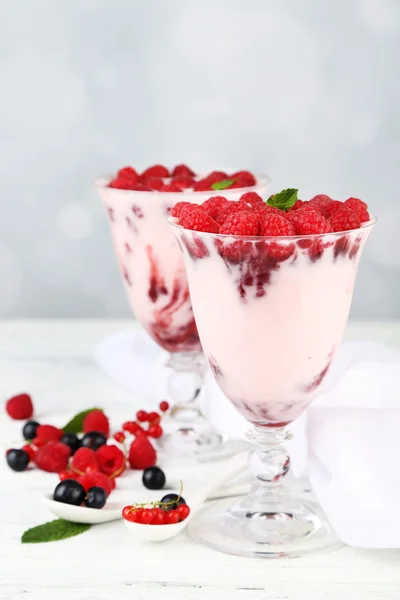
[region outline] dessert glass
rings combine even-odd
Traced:
[[[170,218],[171,224],[183,252],[194,313],[203,349],[215,378],[223,392],[252,426],[247,436],[253,447],[249,456],[249,466],[253,479],[251,493],[232,504],[232,499],[221,501],[202,510],[189,525],[191,536],[210,547],[233,554],[263,557],[295,556],[336,545],[337,541],[331,527],[317,506],[290,493],[284,482],[290,467],[290,459],[285,443],[291,438],[287,426],[301,414],[318,393],[342,338],[350,309],[357,268],[364,245],[375,223],[374,218],[357,230],[319,235],[282,237],[242,237],[191,231],[183,228]]]
[[[96,187],[107,211],[113,243],[125,290],[131,307],[138,321],[157,344],[169,353],[167,364],[171,370],[168,385],[168,392],[173,405],[167,430],[156,443],[160,449],[179,454],[204,454],[221,448],[222,438],[203,416],[197,402],[202,385],[206,367],[193,314],[183,259],[177,242],[168,222],[169,210],[180,201],[201,203],[213,195],[210,191],[200,192],[189,190],[169,193],[125,190],[107,187],[111,177],[96,180]],[[245,191],[254,191],[265,197],[269,182],[268,177],[258,177],[256,186],[215,191],[214,195],[222,195],[231,200],[238,200]]]

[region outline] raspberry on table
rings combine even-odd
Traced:
[[[12,397],[6,402],[6,411],[11,418],[15,420],[19,420],[30,419],[33,414],[33,405],[32,400],[30,394],[23,393]]]
[[[345,201],[343,205],[349,208],[354,211],[361,223],[368,221],[370,218],[367,207],[367,204],[361,200],[356,198],[350,197]]]
[[[124,471],[125,467],[125,456],[121,449],[113,444],[101,446],[96,452],[96,456],[101,472],[105,473],[106,475],[115,477],[120,475]]]
[[[227,199],[223,196],[213,196],[204,202],[201,206],[206,213],[213,219],[215,220],[223,208],[225,208],[229,203]]]
[[[83,433],[89,433],[87,432],[97,431],[103,433],[107,437],[109,436],[110,430],[109,420],[102,410],[95,410],[86,415],[83,422]]]
[[[169,177],[169,172],[167,168],[165,166],[157,164],[152,166],[148,168],[142,173],[140,178],[142,182],[147,183],[146,179],[150,177],[158,177],[165,178]]]
[[[334,214],[330,217],[329,221],[334,232],[345,231],[354,229],[358,229],[361,225],[361,223],[356,213],[352,209],[347,206],[343,205],[343,206],[334,212]]]
[[[183,164],[178,164],[180,165],[176,165],[172,171],[171,175],[173,178],[179,176],[181,176],[193,178],[195,175],[194,171],[191,170],[187,165]]]
[[[213,219],[199,206],[190,211],[186,210],[181,214],[180,223],[185,228],[196,231],[215,233],[219,233],[219,226],[217,222]]]
[[[265,236],[288,236],[295,235],[295,230],[292,224],[286,219],[280,215],[273,212],[263,211],[258,213],[259,217],[260,225],[260,235]]]
[[[259,219],[256,214],[246,211],[242,211],[229,215],[220,229],[220,234],[251,236],[257,236],[259,232]]]
[[[87,473],[78,477],[78,482],[83,486],[86,491],[92,487],[98,486],[104,489],[108,496],[109,496],[113,488],[112,484],[109,478],[104,473],[98,472],[90,472],[92,473]]]
[[[57,441],[50,441],[36,450],[34,461],[38,468],[45,471],[58,473],[66,469],[71,452],[70,448],[67,445]]]
[[[329,222],[317,211],[301,209],[292,214],[291,222],[297,235],[305,235],[322,234],[332,232],[332,228]]]
[[[71,465],[73,469],[80,473],[85,473],[87,468],[94,468],[99,469],[99,465],[96,452],[90,448],[82,447],[77,450],[73,456]]]
[[[44,441],[59,441],[63,435],[63,431],[57,427],[50,425],[44,424],[38,426],[36,432],[36,437]]]
[[[136,469],[143,470],[153,466],[156,464],[157,456],[156,451],[146,436],[140,435],[131,444],[128,457],[129,463],[132,469]]]

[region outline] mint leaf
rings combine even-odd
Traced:
[[[63,520],[64,519],[58,519],[29,529],[24,532],[21,538],[21,543],[41,543],[61,540],[78,535],[88,530],[92,526],[88,524],[75,523]]]
[[[77,434],[82,432],[83,428],[83,422],[85,417],[90,413],[96,410],[103,410],[98,408],[92,408],[81,412],[75,415],[62,429],[66,433],[72,433]]]
[[[284,190],[272,196],[267,200],[267,204],[285,211],[292,207],[295,203],[298,198],[298,189],[290,188]]]
[[[213,183],[211,186],[213,190],[223,190],[228,188],[236,181],[233,179],[223,179],[223,180]]]

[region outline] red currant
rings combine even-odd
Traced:
[[[149,427],[148,432],[147,432],[149,437],[158,438],[159,438],[163,435],[163,431],[162,427],[158,424],[154,424]]]
[[[124,422],[122,426],[122,430],[131,433],[131,427],[136,423],[133,421],[126,421],[128,422]]]
[[[135,435],[138,436],[143,435],[147,435],[147,433],[140,425],[136,431],[135,430]]]
[[[97,465],[88,465],[85,469],[85,473],[92,473],[97,472],[99,471],[99,467],[98,469]]]
[[[161,401],[159,405],[160,410],[163,412],[165,412],[169,410],[169,403],[166,401]]]
[[[118,432],[113,435],[114,439],[119,443],[123,443],[125,440],[125,434],[122,432]]]
[[[137,420],[141,422],[145,422],[148,420],[148,416],[147,412],[141,410],[137,412],[136,416]]]
[[[123,518],[129,521],[134,521],[133,515],[135,511],[134,512],[134,508],[130,505],[129,506],[125,506],[122,511],[122,514]]]
[[[22,448],[29,456],[30,461],[33,461],[35,456],[35,451],[33,447],[29,444],[27,444],[22,447]]]
[[[174,524],[179,522],[180,518],[179,512],[176,510],[171,510],[167,512],[166,513],[166,523],[170,524]]]
[[[143,524],[152,524],[154,518],[153,511],[150,509],[143,509],[141,514],[141,518],[140,522]]]
[[[152,424],[159,423],[161,417],[160,416],[157,412],[152,412],[148,414],[148,419],[147,417],[148,422]]]
[[[162,509],[158,508],[154,508],[153,511],[153,522],[151,522],[155,525],[161,525],[165,524],[165,516],[166,514]]]
[[[181,521],[185,520],[189,515],[190,514],[190,510],[189,506],[185,504],[182,504],[178,506],[177,510],[179,514],[180,518]]]

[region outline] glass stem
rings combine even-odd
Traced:
[[[250,493],[250,497],[253,504],[263,506],[267,503],[272,505],[281,503],[289,498],[289,493],[283,481],[289,470],[290,466],[290,457],[285,443],[290,440],[292,436],[285,428],[253,426],[255,427],[247,433],[247,438],[254,445],[249,456],[249,467],[254,479]]]
[[[172,369],[167,382],[167,389],[173,404],[170,415],[173,418],[180,418],[184,412],[186,421],[189,413],[193,413],[193,419],[202,414],[197,400],[202,388],[203,384],[206,365],[203,354],[198,352],[187,352],[185,353],[171,353],[166,366]]]

